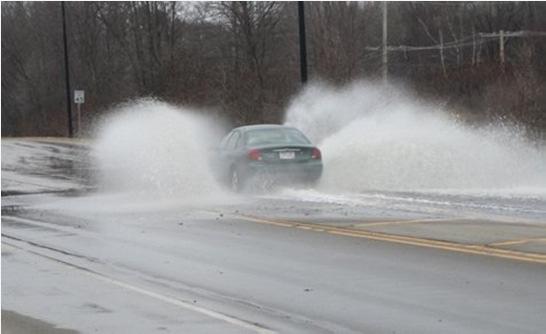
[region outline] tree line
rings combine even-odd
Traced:
[[[170,102],[203,107],[226,116],[235,124],[241,124],[282,121],[284,107],[300,88],[297,2],[267,2],[66,2],[66,11],[71,87],[86,90],[84,124],[101,115],[113,105],[135,98],[152,96]],[[443,101],[469,123],[499,120],[520,124],[536,134],[544,134],[546,127],[546,37],[531,32],[546,32],[546,5],[539,2],[388,2],[388,73],[391,80],[405,83],[420,96]],[[39,135],[66,135],[66,103],[64,75],[61,2],[2,2],[2,136]],[[322,80],[341,85],[357,79],[381,79],[383,7],[382,2],[305,2],[309,72],[310,80]],[[501,47],[496,36],[502,32],[521,32],[520,39],[508,34]]]

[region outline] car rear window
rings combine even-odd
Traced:
[[[274,145],[307,145],[311,142],[299,131],[295,129],[287,128],[275,128],[273,129],[266,129],[252,130],[247,132],[245,138],[246,146]]]

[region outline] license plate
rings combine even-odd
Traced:
[[[291,151],[287,152],[279,152],[279,159],[284,160],[290,160],[295,159],[295,152]]]

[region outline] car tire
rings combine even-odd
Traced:
[[[238,168],[234,167],[232,169],[231,167],[230,178],[230,188],[233,192],[238,193],[242,192],[243,186],[243,181],[241,177],[241,173],[239,172]]]
[[[320,181],[320,177],[316,177],[314,178],[310,178],[304,181],[304,185],[307,187],[312,188],[316,188],[318,185]]]

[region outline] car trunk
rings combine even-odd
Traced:
[[[296,163],[305,162],[311,160],[313,147],[311,146],[278,146],[274,147],[259,148],[262,158],[262,162],[275,163]]]

